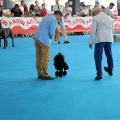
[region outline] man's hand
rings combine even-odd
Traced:
[[[64,17],[66,20],[68,16],[68,15],[67,13]]]
[[[58,21],[59,23],[62,22],[62,18],[61,17]]]
[[[92,48],[92,44],[89,44],[89,48],[93,49]]]

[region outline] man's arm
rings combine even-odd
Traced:
[[[112,18],[117,18],[113,16],[111,11],[110,10],[106,8],[104,12],[106,14]]]
[[[109,15],[107,7],[104,11],[105,14]]]
[[[89,47],[92,48],[92,45],[94,41],[96,32],[96,28],[97,24],[94,17],[93,16],[92,22],[92,26],[90,34],[90,38]]]
[[[114,29],[113,20],[112,23],[112,32],[114,35]]]
[[[56,27],[57,29],[58,22],[54,22],[54,20],[51,24],[50,22],[50,26],[49,33],[48,33],[51,40],[53,38]]]

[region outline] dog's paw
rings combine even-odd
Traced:
[[[59,73],[59,77],[62,77],[63,73],[61,70]]]
[[[63,76],[66,76],[67,74],[67,72],[65,70],[63,73]]]
[[[55,73],[56,78],[57,77],[59,76],[59,72],[57,70]]]

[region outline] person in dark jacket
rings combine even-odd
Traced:
[[[12,8],[11,12],[11,16],[14,17],[22,17],[23,15],[22,10],[21,12],[20,8],[18,4],[15,4],[14,8]]]

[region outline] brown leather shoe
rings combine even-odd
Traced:
[[[114,74],[112,72],[108,71],[108,67],[104,67],[104,70],[110,75],[108,76],[112,76]]]
[[[99,76],[95,77],[95,80],[98,80],[102,79],[102,76]]]
[[[45,77],[42,77],[42,80],[54,80],[54,78],[49,76]]]

